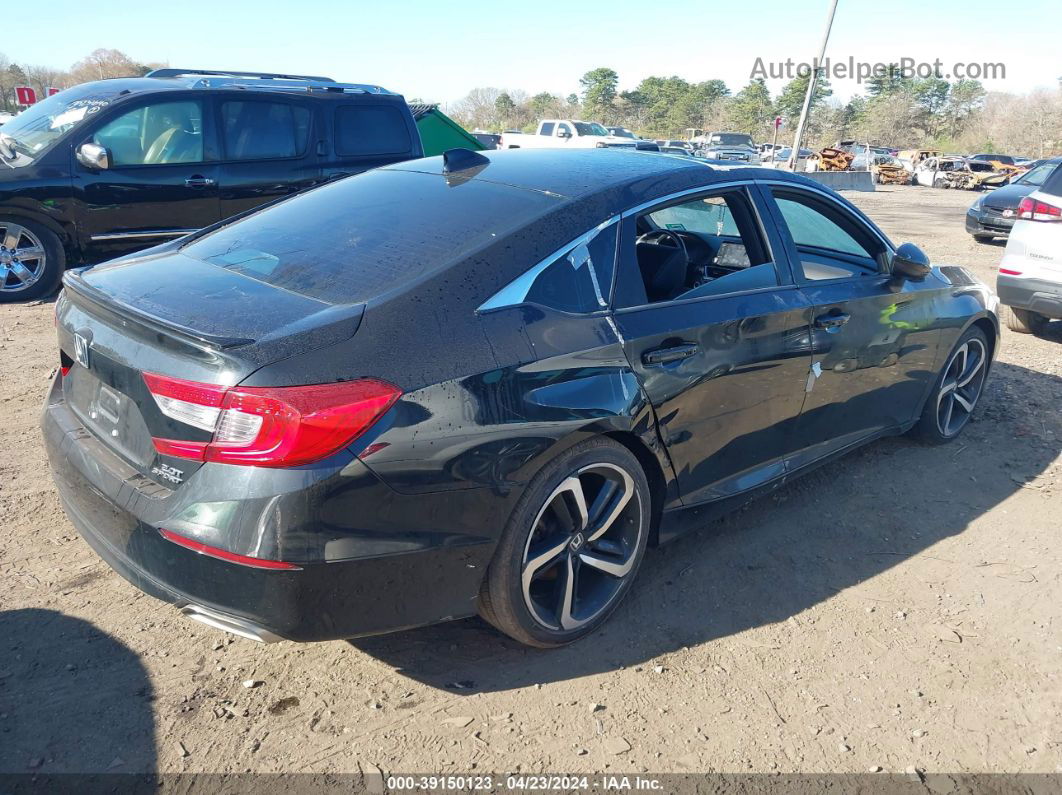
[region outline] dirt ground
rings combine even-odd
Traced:
[[[101,563],[64,518],[51,483],[36,423],[56,357],[51,304],[0,307],[0,772],[131,771],[502,772],[848,772],[924,770],[931,772],[1062,772],[1062,585],[1059,538],[1062,527],[1062,323],[1042,338],[1005,333],[1001,355],[973,422],[956,444],[930,449],[899,438],[876,443],[668,547],[650,551],[631,596],[602,631],[569,649],[547,652],[524,649],[475,619],[354,642],[261,645],[195,625],[128,584]],[[853,197],[897,241],[917,241],[937,263],[964,263],[991,284],[1004,247],[975,243],[962,228],[971,193],[893,186]]]

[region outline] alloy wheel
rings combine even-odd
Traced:
[[[986,349],[984,343],[976,337],[970,337],[953,354],[946,368],[938,395],[936,416],[939,432],[946,437],[954,437],[968,421],[979,398],[983,387],[986,371]]]
[[[555,630],[574,630],[593,620],[609,608],[620,592],[624,581],[636,568],[642,525],[642,502],[632,477],[621,467],[605,462],[584,467],[566,477],[550,495],[539,512],[524,549],[521,576],[525,603],[535,620],[543,626]]]
[[[23,291],[39,280],[44,272],[46,261],[46,252],[40,240],[28,228],[9,221],[0,221],[0,292],[10,293]]]

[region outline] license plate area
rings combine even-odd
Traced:
[[[103,382],[90,370],[75,364],[64,379],[64,395],[71,409],[82,423],[97,439],[144,472],[155,457],[154,445],[137,404],[119,390]]]

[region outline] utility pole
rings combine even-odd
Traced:
[[[812,101],[816,87],[819,71],[824,60],[827,45],[833,22],[838,0],[830,0],[830,6],[827,20],[817,58],[813,63],[806,94],[796,132],[795,139],[788,163],[789,171],[795,171],[798,160]]]

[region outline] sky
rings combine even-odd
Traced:
[[[818,51],[829,0],[686,1],[682,0],[493,0],[474,2],[412,0],[385,2],[314,0],[304,4],[287,0],[157,3],[121,0],[52,0],[31,35],[4,36],[0,50],[13,61],[66,68],[96,47],[117,48],[139,62],[162,61],[176,67],[323,74],[342,81],[378,84],[412,99],[448,103],[462,98],[471,88],[487,86],[564,95],[578,92],[580,75],[605,65],[618,71],[621,90],[634,88],[643,77],[677,75],[692,81],[722,78],[735,93],[748,82],[757,62],[809,61]],[[869,63],[941,61],[947,74],[955,64],[1002,63],[1006,78],[981,79],[989,90],[1024,92],[1040,87],[1057,87],[1062,76],[1059,33],[1062,29],[1062,0],[1030,0],[1002,5],[992,0],[840,0],[827,53],[836,62],[852,58]],[[835,96],[843,100],[863,91],[853,79],[832,78]],[[778,93],[785,79],[768,79],[771,90]]]

